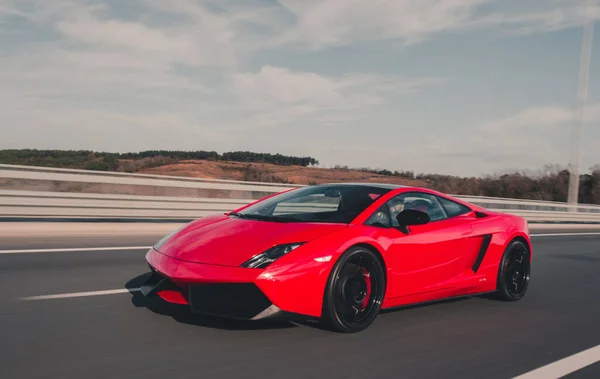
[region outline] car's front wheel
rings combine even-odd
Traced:
[[[350,249],[343,254],[334,265],[326,286],[323,308],[323,320],[335,331],[346,333],[355,333],[365,329],[373,323],[381,308],[385,293],[386,280],[384,268],[377,255],[370,249],[358,246]]]
[[[526,244],[519,240],[515,240],[509,244],[500,263],[497,282],[497,293],[501,299],[508,301],[517,301],[524,297],[529,285],[531,269],[530,250]]]

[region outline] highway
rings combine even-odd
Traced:
[[[164,233],[160,230],[141,235],[59,235],[0,235],[0,357],[1,377],[9,379],[46,378],[138,378],[143,379],[208,378],[437,378],[512,378],[600,345],[600,233],[581,229],[582,235],[552,236],[561,230],[534,230],[534,253],[532,280],[528,294],[523,301],[511,304],[479,297],[409,308],[383,313],[371,328],[359,334],[343,335],[326,331],[314,326],[283,323],[242,323],[191,315],[186,309],[167,307],[159,301],[148,302],[128,290],[138,287],[147,271],[144,260],[145,246],[150,246]],[[567,378],[600,378],[600,363],[596,362],[572,374]],[[123,247],[118,250],[88,250],[99,247]],[[586,356],[592,359],[600,353],[597,348]],[[576,358],[559,367],[576,365]],[[75,249],[66,251],[39,251],[63,248]],[[542,377],[531,373],[526,379]],[[116,290],[108,294],[93,291]]]

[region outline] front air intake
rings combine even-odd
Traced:
[[[200,284],[191,284],[189,290],[189,300],[191,308],[193,312],[201,313],[231,318],[250,319],[259,314],[266,309],[272,304],[257,286],[252,283],[204,283]]]

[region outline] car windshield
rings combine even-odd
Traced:
[[[281,194],[275,196],[259,202],[237,213],[230,214],[234,217],[271,221],[288,222],[313,222],[336,223],[349,223],[360,214],[379,197],[391,190],[382,187],[363,185],[345,185],[321,185],[305,187]]]

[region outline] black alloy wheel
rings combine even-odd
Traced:
[[[369,249],[362,247],[353,247],[343,254],[333,267],[326,287],[323,306],[323,318],[333,330],[344,333],[355,333],[363,330],[370,326],[378,315],[382,305],[386,287],[385,271],[377,255]]]
[[[531,269],[530,251],[527,245],[519,240],[517,240],[510,243],[505,251],[504,255],[499,268],[497,289],[498,293],[503,300],[512,301],[517,301],[524,297],[529,285]]]

